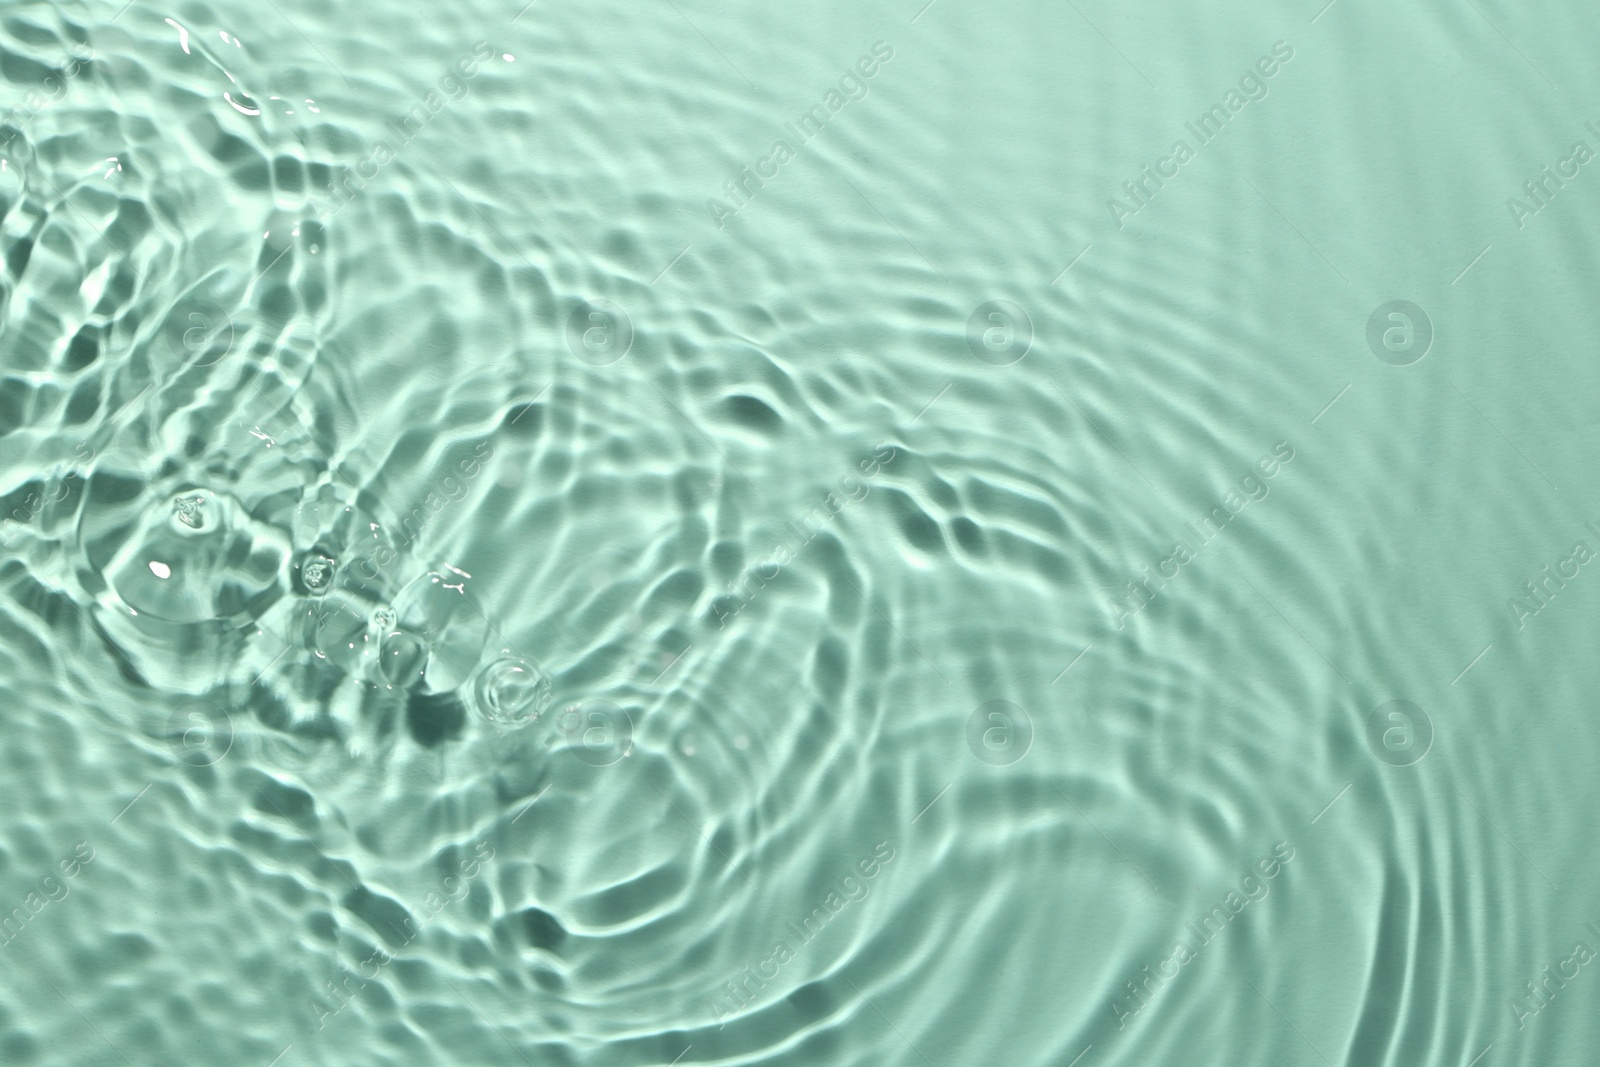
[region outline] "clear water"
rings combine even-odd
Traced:
[[[2,318],[0,333],[0,1062],[9,1065],[1149,1065],[1586,1065],[1595,1062],[1600,914],[1593,833],[1600,509],[1582,496],[1600,434],[1594,290],[1600,129],[1593,15],[1578,4],[1174,3],[551,3],[14,3],[0,8]]]

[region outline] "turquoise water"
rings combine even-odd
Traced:
[[[0,1063],[63,1065],[1140,1065],[1497,1067],[1594,1063],[1600,915],[1592,831],[1600,509],[1581,497],[1600,426],[1593,291],[1600,101],[1592,15],[1578,5],[1297,3],[1143,6],[1111,3],[665,4],[42,4],[0,8],[0,505]]]

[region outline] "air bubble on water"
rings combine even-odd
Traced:
[[[205,516],[201,509],[204,502],[204,495],[180,496],[174,501],[174,517],[185,526],[191,529],[198,530],[205,528]]]
[[[368,632],[364,603],[341,592],[335,592],[313,601],[307,600],[299,621],[300,645],[315,656],[348,673],[359,673],[372,658],[377,642]]]
[[[477,708],[485,719],[500,726],[519,727],[537,720],[550,701],[552,689],[551,679],[538,665],[524,658],[512,655],[499,658],[487,665],[477,677],[474,688]]]
[[[280,531],[256,518],[233,496],[206,488],[178,485],[173,492],[152,486],[146,505],[135,509],[122,508],[119,501],[101,499],[98,485],[85,489],[81,542],[101,590],[92,603],[108,638],[141,678],[153,685],[183,693],[202,692],[247,665],[257,649],[268,650],[268,658],[281,652],[282,640],[262,632],[262,618],[284,591],[290,547]]]
[[[397,629],[385,635],[380,646],[379,671],[388,682],[398,685],[409,686],[422,678],[429,662],[429,652],[426,644],[415,635]]]
[[[325,594],[332,585],[336,570],[336,562],[327,556],[317,552],[312,552],[307,555],[300,565],[300,581],[308,595],[319,596]]]
[[[425,673],[425,689],[433,693],[449,691],[466,682],[478,666],[486,643],[488,619],[465,595],[464,581],[452,582],[446,574],[429,572],[413,580],[395,597],[394,604],[402,629],[423,639],[429,652]]]

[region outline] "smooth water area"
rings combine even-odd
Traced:
[[[1600,863],[1594,845],[1600,506],[1581,495],[1600,438],[1596,231],[1600,216],[1600,30],[1579,4],[979,2],[316,4],[15,2],[0,13],[0,1065],[651,1067],[678,1065],[1583,1067],[1600,1041]]]

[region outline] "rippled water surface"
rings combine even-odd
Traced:
[[[1594,848],[1600,504],[1583,496],[1600,436],[1596,301],[1600,86],[1593,12],[1577,4],[980,2],[309,4],[12,1],[0,21],[0,1063],[7,1065],[547,1065],[1584,1067],[1600,1043],[1600,864]]]

